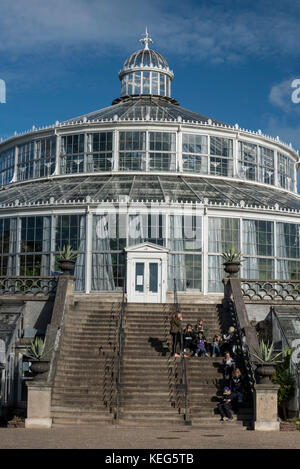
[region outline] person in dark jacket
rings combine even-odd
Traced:
[[[181,355],[177,353],[177,348],[179,347],[181,353],[181,343],[182,327],[182,323],[183,317],[182,319],[182,314],[178,312],[174,314],[171,320],[170,331],[173,340],[172,347],[172,355],[176,357],[178,357]]]
[[[218,409],[221,415],[221,421],[228,420],[233,421],[233,417],[231,405],[232,401],[233,398],[232,393],[229,387],[225,387],[223,392],[223,396],[218,406]]]
[[[232,392],[237,400],[238,404],[242,404],[243,402],[243,377],[240,370],[236,368],[231,377],[229,386]]]
[[[184,347],[184,352],[188,349],[192,352],[194,352],[196,347],[195,346],[195,341],[196,337],[195,333],[191,324],[188,324],[185,329],[183,333]]]

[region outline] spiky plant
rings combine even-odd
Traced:
[[[261,363],[271,363],[275,362],[277,358],[281,355],[281,352],[276,354],[274,354],[274,343],[269,344],[269,341],[265,344],[263,340],[260,343],[259,350],[251,354]]]
[[[45,356],[46,355],[45,348],[45,343],[41,338],[37,337],[34,341],[34,343],[32,340],[26,354],[27,357],[34,360],[42,360]],[[50,351],[48,350],[47,354]]]
[[[73,261],[75,260],[77,256],[77,252],[73,251],[71,245],[66,245],[62,248],[64,249],[58,253],[57,257],[58,261]]]
[[[223,252],[221,255],[224,261],[226,262],[230,262],[239,263],[244,261],[244,259],[242,259],[242,255],[241,251],[236,251],[233,247],[228,250]]]

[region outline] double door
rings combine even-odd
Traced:
[[[162,275],[161,268],[161,260],[152,259],[142,260],[138,259],[133,261],[134,269],[134,297],[133,301],[140,302],[161,302],[161,279]]]

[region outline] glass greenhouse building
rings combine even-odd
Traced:
[[[149,47],[151,40],[146,33],[142,48],[128,58],[120,72],[121,94],[109,107],[69,120],[14,136],[0,143],[0,276],[25,275],[46,276],[57,272],[56,255],[67,244],[78,252],[75,269],[77,292],[90,293],[121,291],[126,277],[128,301],[144,301],[163,302],[172,291],[175,278],[178,291],[186,294],[214,294],[222,291],[223,267],[221,253],[231,247],[241,250],[245,258],[240,275],[252,279],[300,279],[300,197],[297,193],[296,178],[299,158],[297,150],[275,138],[229,125],[182,108],[171,95],[171,85],[174,75],[164,58]]]

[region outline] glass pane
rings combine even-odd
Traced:
[[[149,266],[149,278],[150,276],[149,286],[150,292],[155,293],[159,292],[158,291],[158,263],[150,263]]]
[[[136,263],[136,278],[135,287],[135,291],[139,292],[143,292],[144,290],[144,263]]]

